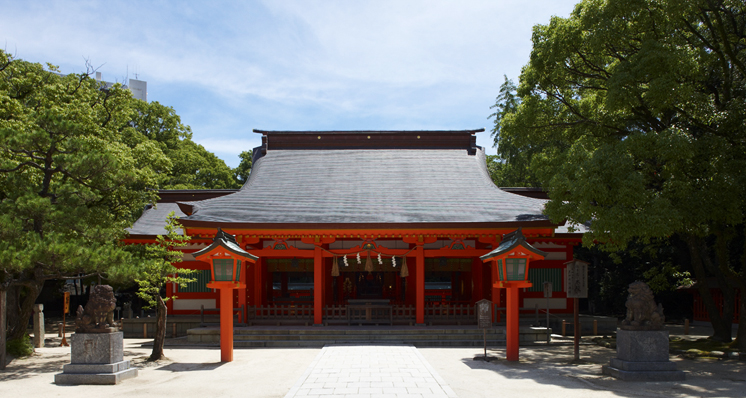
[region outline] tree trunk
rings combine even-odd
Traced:
[[[165,303],[160,295],[157,297],[156,314],[156,326],[152,352],[149,358],[150,361],[156,361],[161,359],[164,357],[163,350],[166,332],[167,308]]]
[[[691,263],[697,283],[697,288],[709,315],[710,321],[714,329],[713,340],[724,342],[728,342],[732,341],[732,334],[730,322],[725,321],[720,314],[720,310],[713,298],[707,280],[707,276],[701,256],[708,254],[701,252],[701,247],[704,243],[701,238],[693,235],[686,235],[686,241],[690,251]]]
[[[33,313],[33,307],[43,287],[44,281],[31,280],[24,284],[12,286],[7,290],[7,316],[8,320],[7,339],[21,339],[27,332],[29,321]]]
[[[6,306],[7,301],[6,299],[7,295],[7,291],[3,289],[0,289],[0,370],[4,370],[6,367],[6,321],[7,317]]]
[[[738,325],[736,341],[736,346],[739,352],[746,352],[746,301],[745,292],[741,289],[740,296],[739,323]]]

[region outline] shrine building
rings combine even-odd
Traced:
[[[555,312],[572,312],[572,302],[564,292],[564,264],[573,258],[573,246],[579,244],[583,235],[551,222],[542,212],[547,200],[534,197],[539,191],[528,189],[501,189],[494,185],[488,173],[484,149],[476,145],[476,130],[445,131],[253,131],[262,135],[262,145],[254,149],[253,166],[248,181],[240,190],[162,191],[158,206],[147,209],[129,231],[126,244],[147,244],[163,233],[166,215],[174,210],[185,233],[192,237],[179,267],[197,269],[196,280],[185,287],[168,286],[167,294],[178,298],[167,303],[170,315],[198,314],[201,308],[219,308],[232,304],[241,321],[252,324],[290,322],[321,324],[371,321],[396,324],[475,323],[475,302],[484,299],[493,300],[496,318],[500,318],[501,290],[493,287],[497,275],[479,258],[497,248],[503,236],[519,229],[529,244],[547,254],[544,260],[530,262],[529,278],[533,285],[520,293],[520,309],[533,313],[537,305]],[[233,236],[242,249],[259,259],[254,264],[241,264],[240,279],[248,287],[234,292],[233,303],[221,303],[218,293],[207,287],[210,280],[209,266],[190,255],[210,245],[219,229]],[[544,299],[543,282],[552,282],[552,299]],[[360,302],[368,305],[367,313],[356,312]]]

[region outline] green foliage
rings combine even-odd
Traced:
[[[130,144],[137,144],[149,140],[155,142],[163,153],[167,156],[171,163],[171,167],[168,173],[161,174],[160,189],[231,189],[239,187],[232,170],[220,159],[200,145],[193,142],[191,128],[183,124],[173,108],[161,104],[156,101],[148,103],[140,100],[133,100],[137,112],[132,122],[134,130],[131,135],[127,137]]]
[[[734,286],[746,291],[745,245],[736,245],[734,240],[743,229],[746,200],[746,84],[746,2],[723,0],[664,1],[656,0],[586,0],[579,3],[569,18],[553,17],[548,25],[534,26],[532,54],[520,77],[517,109],[498,108],[496,138],[530,154],[531,169],[551,198],[544,211],[553,221],[590,222],[591,231],[583,237],[587,246],[602,242],[605,251],[624,250],[631,241],[645,244],[677,235],[687,244],[693,272],[699,282],[714,276],[728,303],[734,302]],[[719,339],[730,339],[731,307],[726,305],[721,318],[705,287],[700,290]],[[659,263],[661,275],[675,270]],[[746,327],[738,333],[746,349]],[[647,275],[664,286],[656,272]]]
[[[530,162],[537,149],[533,147],[518,147],[510,135],[501,134],[501,125],[504,118],[516,112],[521,100],[517,96],[515,83],[504,75],[505,82],[500,86],[500,93],[496,99],[496,103],[490,108],[496,111],[488,117],[495,119],[492,134],[497,152],[497,156],[488,156],[487,162],[489,171],[493,181],[498,187],[535,187],[540,186],[530,168]]]
[[[745,19],[743,2],[719,1],[664,2],[649,0],[581,1],[570,18],[553,18],[549,24],[534,27],[534,45],[529,64],[522,71],[518,93],[521,102],[515,110],[499,116],[499,138],[522,150],[534,151],[537,143],[550,143],[534,154],[530,165],[551,198],[546,211],[553,220],[592,221],[592,232],[586,235],[586,243],[603,242],[612,250],[623,248],[629,240],[669,236],[679,231],[707,235],[716,224],[737,224],[743,222],[746,178],[742,170],[746,169],[746,69],[746,47],[743,27]]]
[[[239,156],[241,160],[240,164],[238,166],[234,171],[234,177],[237,182],[241,185],[245,184],[248,179],[252,167],[253,153],[253,149],[248,151],[243,151]]]
[[[34,348],[31,341],[29,334],[24,334],[22,337],[18,338],[9,339],[6,344],[6,352],[11,355],[17,358],[26,357],[31,356],[34,352]]]
[[[145,203],[154,201],[159,175],[168,169],[168,160],[152,142],[147,141],[128,146],[123,139],[131,133],[129,122],[134,114],[131,95],[118,84],[104,91],[98,82],[84,74],[61,76],[45,70],[41,65],[15,60],[0,50],[0,268],[8,273],[10,281],[56,277],[79,273],[100,272],[129,258],[117,243]],[[32,270],[36,275],[23,274]]]
[[[677,290],[679,278],[675,275],[688,272],[689,262],[685,243],[677,238],[655,240],[646,244],[636,241],[631,241],[625,249],[617,252],[610,252],[602,245],[575,248],[574,256],[590,263],[589,268],[589,300],[593,302],[595,313],[622,317],[626,311],[626,302],[629,284],[639,280],[645,280],[655,293],[657,302],[662,303],[667,318],[678,319],[691,316],[692,304],[691,294]]]
[[[130,92],[118,85],[105,89],[87,74],[57,75],[57,68],[14,59],[0,50],[0,271],[3,275],[1,289],[6,289],[18,305],[8,307],[9,337],[21,337],[34,302],[47,279],[106,273],[112,268],[135,261],[119,242],[145,204],[155,201],[160,176],[168,171],[169,161],[153,141],[131,142],[135,132],[130,123],[136,113]]]
[[[190,240],[189,236],[180,234],[180,227],[177,223],[178,218],[173,211],[167,217],[165,228],[167,232],[167,236],[157,235],[156,244],[145,246],[143,256],[145,260],[139,270],[139,274],[135,279],[139,286],[137,295],[148,303],[147,308],[151,308],[157,305],[159,296],[164,302],[175,297],[161,297],[161,292],[167,283],[175,283],[182,287],[195,280],[184,276],[198,271],[194,270],[178,268],[174,265],[182,261],[183,252],[174,249],[186,246]]]

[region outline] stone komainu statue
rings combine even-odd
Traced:
[[[85,309],[80,305],[77,310],[76,327],[76,333],[100,333],[114,331],[109,326],[113,324],[113,312],[116,306],[116,300],[111,286],[105,285],[95,285],[91,291],[88,303],[86,305]]]
[[[662,305],[655,303],[652,291],[646,283],[637,280],[628,286],[629,295],[626,303],[627,311],[627,315],[620,328],[626,330],[660,330],[663,328],[664,318]]]

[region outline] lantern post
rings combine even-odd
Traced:
[[[220,293],[220,334],[221,362],[231,362],[233,358],[233,289],[245,289],[246,285],[240,282],[240,275],[242,268],[242,261],[255,263],[258,258],[242,249],[236,241],[234,236],[226,233],[219,228],[211,245],[193,254],[196,260],[210,263],[211,277],[211,282],[207,284],[208,288],[218,289]]]
[[[506,358],[510,361],[519,361],[519,289],[531,287],[532,283],[528,280],[530,260],[541,260],[545,258],[546,254],[527,243],[520,228],[513,232],[505,235],[496,249],[480,258],[483,262],[492,262],[493,273],[498,276],[498,281],[494,284],[495,288],[506,288]]]

